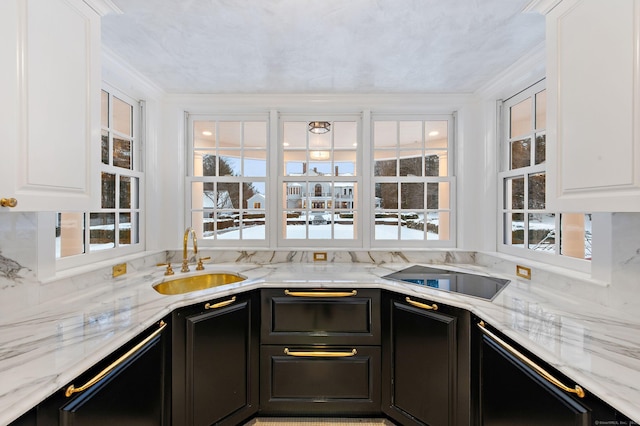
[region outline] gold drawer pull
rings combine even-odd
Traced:
[[[205,304],[204,308],[207,309],[216,309],[227,306],[235,302],[236,300],[236,296],[233,296],[231,299],[213,304],[207,303]]]
[[[159,328],[146,338],[103,370],[82,386],[77,388],[72,384],[66,389],[65,394],[66,397],[70,397],[75,393],[83,392],[99,382],[112,371],[132,356],[149,342],[162,332],[167,325],[164,321],[160,321]]]
[[[323,292],[319,291],[315,292],[309,291],[300,291],[298,292],[294,291],[284,290],[285,295],[295,297],[315,297],[319,298],[328,297],[349,297],[357,295],[357,291],[353,290],[350,292]]]
[[[568,387],[541,367],[490,331],[485,328],[485,323],[482,321],[476,325],[481,329],[481,331],[510,353],[535,371],[548,381],[557,387],[569,393],[574,393],[580,398],[584,398],[585,394],[584,390],[576,383],[575,388]]]
[[[350,352],[326,351],[291,351],[287,348],[284,349],[284,354],[291,356],[298,357],[351,357],[357,355],[357,351],[354,347]]]
[[[406,297],[406,302],[416,307],[428,310],[438,310],[438,305],[436,304],[429,305],[411,300],[410,297]]]

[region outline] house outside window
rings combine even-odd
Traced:
[[[267,148],[268,126],[268,115],[230,116],[190,115],[188,121],[190,136],[190,160],[188,165],[187,188],[186,192],[190,198],[191,225],[202,239],[203,245],[228,244],[232,241],[243,241],[243,245],[266,246],[267,236],[265,224],[267,220],[266,201],[269,194],[267,186],[268,152]]]
[[[372,133],[373,137],[373,207],[373,246],[397,246],[400,242],[403,247],[453,246],[455,242],[454,231],[454,206],[455,182],[452,171],[453,167],[452,142],[453,116],[418,116],[414,117],[374,116]]]
[[[324,121],[315,121],[297,117],[282,116],[280,125],[281,139],[279,145],[281,161],[279,165],[278,182],[284,196],[281,204],[278,239],[278,246],[301,246],[317,244],[318,240],[331,241],[327,244],[348,247],[361,247],[363,243],[361,231],[361,202],[358,198],[358,190],[362,185],[361,167],[359,145],[361,131],[360,116],[342,116],[336,119]],[[311,123],[322,123],[324,133],[314,133],[310,127]]]
[[[88,212],[58,212],[56,219],[56,258],[71,266],[82,263],[80,259],[70,260],[80,255],[89,255],[93,258],[108,258],[142,250],[142,197],[144,182],[144,175],[142,169],[142,148],[139,136],[139,126],[141,111],[141,103],[106,85],[101,94],[101,158],[99,171],[101,179],[100,210]]]
[[[271,114],[224,116],[192,114],[188,117],[190,148],[187,181],[188,202],[191,225],[201,237],[203,246],[229,246],[233,240],[244,247],[255,246],[289,248],[317,246],[320,241],[324,247],[348,248],[451,247],[455,245],[455,179],[453,175],[453,115],[368,115],[364,124],[362,114],[344,114],[325,117],[299,114],[278,114],[277,140],[268,142]],[[370,127],[370,140],[363,140],[363,125]],[[312,129],[311,124],[319,125],[321,129]]]
[[[502,171],[498,174],[501,193],[499,251],[522,256],[528,256],[543,261],[549,261],[552,256],[585,260],[591,260],[591,214],[554,212],[546,210],[546,92],[543,80],[502,103],[503,138],[502,151]]]

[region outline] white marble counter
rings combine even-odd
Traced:
[[[240,273],[247,277],[245,281],[185,295],[165,296],[154,292],[152,285],[165,279],[161,269],[154,267],[162,253],[130,263],[128,275],[113,279],[102,271],[57,283],[55,292],[45,284],[36,285],[16,284],[11,297],[0,302],[0,424],[8,423],[69,383],[77,376],[176,308],[261,287],[368,287],[386,289],[467,309],[542,358],[582,386],[636,421],[640,423],[640,317],[611,306],[597,294],[606,294],[605,288],[589,289],[564,283],[561,290],[546,278],[541,281],[527,281],[502,273],[492,258],[469,253],[434,252],[430,254],[413,255],[394,253],[379,255],[350,253],[331,257],[329,262],[309,262],[304,253],[275,255],[237,254],[219,255],[202,271],[188,274],[228,271]],[[477,272],[512,279],[511,283],[492,302],[457,294],[386,280],[382,276],[414,264],[438,264],[443,268]]]

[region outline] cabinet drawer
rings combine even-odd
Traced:
[[[262,344],[276,344],[329,345],[333,344],[346,345],[380,345],[380,291],[371,289],[335,289],[331,290],[301,289],[269,289],[262,291],[262,326],[261,330]]]
[[[261,412],[271,414],[315,414],[319,413],[348,414],[380,413],[380,380],[379,375],[381,354],[379,347],[294,347],[263,345],[261,349]]]

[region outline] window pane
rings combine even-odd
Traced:
[[[429,212],[427,215],[427,240],[450,240],[450,212]]]
[[[343,151],[334,151],[334,176],[356,176],[356,166],[357,152],[352,150],[347,150]]]
[[[103,90],[101,92],[101,125],[104,129],[109,127],[109,93]]]
[[[448,149],[448,121],[425,121],[425,131],[426,149]]]
[[[102,196],[101,207],[104,208],[115,208],[115,198],[116,178],[115,174],[111,174],[102,172],[101,177]]]
[[[397,142],[398,134],[397,135],[398,123],[395,121],[375,121],[374,124],[374,136],[373,134],[375,148],[393,148],[397,146]]]
[[[267,145],[267,122],[244,122],[244,148],[257,148],[266,149]]]
[[[450,194],[449,193],[449,182],[441,182],[439,183],[427,183],[427,209],[449,209]]]
[[[194,141],[194,149],[210,148],[209,149],[215,148],[216,136],[216,123],[212,121],[195,121],[193,124],[194,130],[193,135]]]
[[[543,251],[551,253],[555,253],[555,239],[556,235],[555,226],[555,214],[540,213],[542,214],[529,214],[529,232],[528,230],[529,241],[528,248],[534,250],[539,251]]]
[[[330,157],[330,151],[332,147],[332,133],[316,134],[308,133],[309,143],[309,150],[312,152],[316,152],[323,157],[318,158],[310,155],[312,159],[320,159],[325,160],[331,158],[326,156],[328,153]]]
[[[447,176],[447,151],[427,151],[425,155],[425,176]]]
[[[215,214],[216,219],[214,229],[217,239],[232,240],[240,240],[239,223],[239,217],[236,212],[228,211],[220,211]]]
[[[116,97],[112,97],[113,115],[113,124],[112,128],[116,131],[120,133],[128,136],[132,136],[132,118],[133,120],[132,106]]]
[[[422,219],[422,217],[415,213],[409,213],[405,214],[401,214],[400,240],[424,240],[424,222]]]
[[[567,256],[582,259],[591,260],[591,214],[562,213],[560,218],[561,226],[561,254]]]
[[[424,209],[425,203],[424,199],[425,197],[425,183],[401,183],[401,209],[416,209],[420,210]]]
[[[374,176],[397,176],[397,156],[396,151],[376,151],[375,153]]]
[[[308,239],[332,239],[332,234],[331,217],[333,216],[322,211],[318,211],[314,212],[310,212],[308,216]]]
[[[76,212],[57,213],[56,242],[56,257],[59,258],[77,255],[85,253],[85,214]]]
[[[120,223],[120,244],[123,245],[123,231],[129,234],[129,242],[126,244],[137,244],[140,242],[139,227],[139,215],[138,211],[133,213],[128,213],[129,218],[129,222],[123,222],[123,217],[121,214]]]
[[[505,204],[504,208],[517,210],[518,209],[524,209],[524,177],[505,178]]]
[[[532,98],[528,98],[510,108],[510,138],[516,138],[531,133],[532,129]]]
[[[357,128],[357,123],[352,121],[347,122],[334,122],[332,126],[332,130],[334,133],[334,149],[339,150],[345,149],[352,150],[357,146],[358,139]]]
[[[397,183],[378,183],[375,188],[376,190],[375,194],[376,198],[376,205],[383,209],[398,209],[398,187]]]
[[[194,166],[194,170],[193,172],[194,176],[215,176],[217,168],[217,157],[209,151],[195,151],[193,156]]]
[[[222,148],[241,148],[242,127],[242,123],[233,121],[229,122],[223,122],[218,122],[218,136],[217,145]]]
[[[131,213],[119,213],[119,245],[131,245]]]
[[[243,168],[244,172],[244,176],[255,177],[266,177],[267,173],[266,152],[258,152],[254,153],[245,151],[244,161]]]
[[[401,157],[399,162],[400,164],[400,171],[399,169],[400,176],[422,176],[422,151],[401,151],[400,153]]]
[[[536,109],[536,118],[535,129],[546,129],[546,90],[542,90],[544,91],[539,92],[535,95]]]
[[[335,239],[356,239],[356,214],[353,212],[341,212],[338,214],[334,215],[334,219]]]
[[[398,213],[384,212],[376,212],[375,217],[375,240],[399,240],[399,225],[400,221]]]
[[[540,164],[545,163],[546,159],[546,134],[537,134],[535,142],[535,164]]]
[[[105,130],[101,130],[101,160],[103,164],[109,164],[109,132]]]
[[[120,204],[119,208],[124,209],[134,208],[138,208],[138,178],[131,177],[125,176],[120,176]]]
[[[505,226],[504,235],[504,244],[517,246],[524,247],[524,229],[525,231],[524,214],[522,213],[506,213],[504,220],[504,228]]]
[[[400,149],[421,149],[423,148],[422,135],[423,135],[422,128],[422,121],[400,121],[399,124],[399,143]]]
[[[309,170],[308,172],[309,176],[332,176],[331,161],[326,161],[322,162],[314,161],[309,163]],[[331,156],[329,151],[310,151],[310,157],[314,160],[314,153],[326,153],[327,156]]]
[[[90,213],[90,251],[96,251],[115,247],[115,213]]]
[[[335,197],[334,208],[339,209],[347,209],[352,210],[356,208],[356,184],[352,182],[335,182],[335,191],[334,195]]]
[[[214,195],[214,207],[220,209],[240,209],[240,183],[217,183],[217,191]]]
[[[133,169],[132,164],[132,142],[128,140],[125,140],[117,138],[113,138],[113,165],[119,167],[125,168],[130,170]]]
[[[283,122],[283,144],[286,150],[287,149],[297,148],[302,149],[306,149],[307,145],[307,122]]]
[[[516,169],[530,166],[531,162],[531,146],[530,139],[525,139],[511,142],[511,148],[510,152],[511,156],[511,169]]]
[[[219,172],[219,176],[242,176],[241,165],[241,151],[230,151],[220,151],[219,162],[218,161]]]
[[[529,175],[528,192],[528,200],[529,198],[528,207],[529,209],[533,209],[540,210],[545,209],[545,194],[546,174],[541,173]]]
[[[283,215],[283,219],[285,224],[284,228],[285,234],[284,238],[289,239],[306,239],[306,215],[303,216],[298,210],[294,212],[285,212]]]
[[[205,210],[203,211],[192,211],[191,218],[191,227],[195,230],[197,235],[202,235],[202,238],[207,239],[214,239],[214,229],[215,215],[212,210]]]
[[[247,209],[254,210],[264,210],[266,206],[265,186],[263,182],[256,182],[252,183],[243,183],[243,189],[242,194],[243,200],[242,207]]]

